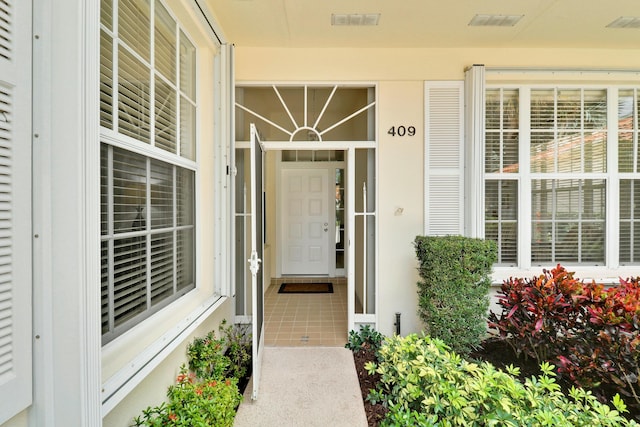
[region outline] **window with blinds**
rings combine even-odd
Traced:
[[[519,192],[518,188],[519,170],[519,94],[517,90],[494,89],[486,91],[485,102],[485,238],[497,241],[498,247],[498,257],[497,264],[502,265],[513,265],[517,264],[518,246],[518,206]]]
[[[634,89],[620,90],[618,97],[618,171],[621,176],[619,192],[619,237],[619,255],[621,264],[640,264],[640,154],[638,145],[639,141],[640,103],[640,89]]]
[[[501,263],[506,265],[524,263],[523,267],[560,263],[597,266],[640,263],[640,206],[639,88],[619,87],[544,87],[521,85],[510,85],[506,87],[489,87],[486,92],[485,141],[485,236],[498,242]],[[620,230],[616,236],[606,230]],[[608,199],[609,193],[613,193],[616,200]],[[619,248],[608,253],[607,248]]]
[[[582,263],[603,265],[605,260],[607,141],[607,90],[567,89],[549,89],[536,89],[531,91],[529,164],[531,173],[531,193],[532,235],[531,250],[532,263]],[[563,175],[561,179],[553,176]]]
[[[103,343],[110,341],[142,320],[195,287],[195,244],[196,106],[196,49],[170,10],[159,0],[101,0],[100,122],[104,138],[101,148],[102,325]]]

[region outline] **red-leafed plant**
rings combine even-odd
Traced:
[[[567,272],[561,265],[551,270],[544,270],[542,275],[530,279],[510,278],[503,283],[499,297],[502,312],[499,316],[492,312],[489,317],[489,326],[496,329],[500,337],[508,342],[516,353],[535,358],[539,363],[552,359],[562,348],[565,340],[574,336],[588,314],[584,303],[586,294],[592,285],[586,285],[574,278],[572,272]]]
[[[512,278],[504,282],[498,299],[502,309],[501,315],[490,313],[488,325],[496,330],[500,338],[506,340],[516,352],[534,358],[540,363],[546,361],[556,364],[561,374],[580,386],[592,387],[605,383],[616,386],[622,394],[633,397],[640,404],[638,380],[640,356],[640,287],[638,278],[620,280],[620,285],[608,288],[600,284],[581,282],[559,265],[552,270],[531,279]]]
[[[588,386],[600,381],[615,385],[622,394],[633,397],[637,403],[640,403],[638,378],[640,374],[638,365],[640,359],[640,288],[638,278],[620,279],[620,285],[604,290],[600,289],[589,295],[588,306],[589,317],[581,332],[581,339],[567,344],[566,353],[557,356],[559,371],[580,385]]]

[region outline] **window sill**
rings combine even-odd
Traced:
[[[190,312],[180,317],[179,322],[173,322],[170,328],[142,350],[138,352],[119,369],[105,380],[102,386],[102,417],[106,415],[132,391],[136,386],[191,334],[194,330],[214,312],[227,301],[228,297],[213,295],[203,302]],[[104,346],[102,350],[102,361],[114,361],[118,355],[130,349],[132,343],[136,343],[139,336],[146,334],[151,330],[157,330],[161,324],[179,314],[179,308],[189,303],[186,299],[197,299],[202,297],[202,293],[196,290],[143,322],[139,326]]]

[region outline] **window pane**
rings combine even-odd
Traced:
[[[633,172],[636,168],[634,165],[634,147],[637,144],[634,140],[634,134],[631,132],[619,132],[618,137],[618,156],[619,172]]]
[[[173,232],[156,234],[151,236],[151,304],[152,306],[165,299],[174,293],[173,285],[174,281],[173,272],[174,249],[173,238]]]
[[[495,240],[498,245],[498,264],[513,264],[517,262],[517,255],[518,229],[517,225],[518,213],[518,181],[514,180],[485,180],[485,238]]]
[[[158,77],[155,81],[155,143],[156,147],[175,154],[177,150],[177,124],[176,91],[162,79]]]
[[[640,260],[640,229],[640,180],[620,180],[620,195],[619,199],[620,211],[620,263],[638,263]]]
[[[108,222],[109,217],[108,213],[109,205],[108,206],[109,198],[109,189],[108,170],[109,166],[108,159],[108,146],[101,144],[101,149],[100,153],[101,161],[100,167],[101,167],[101,207],[101,235],[105,235],[109,233]]]
[[[485,137],[485,172],[490,173],[496,173],[500,171],[501,159],[501,149],[500,133],[494,132],[486,132]]]
[[[176,196],[177,200],[177,226],[194,225],[194,194],[195,190],[194,183],[194,172],[183,168],[176,168],[177,180]]]
[[[161,2],[156,0],[155,5],[154,47],[155,59],[155,70],[160,72],[163,76],[173,83],[176,84],[176,22],[164,7]]]
[[[151,28],[150,19],[150,9],[149,0],[119,0],[118,7],[118,34],[120,38],[126,45],[132,49],[146,61],[150,63],[150,32]]]
[[[113,125],[113,49],[112,38],[106,32],[101,30],[100,35],[100,121],[100,125],[107,128],[111,129]]]
[[[532,262],[559,262],[604,263],[605,214],[606,200],[606,181],[602,179],[565,179],[561,180],[532,180]]]
[[[485,96],[485,128],[494,130],[501,129],[501,91],[498,89],[494,90],[487,90]]]
[[[555,107],[554,90],[531,90],[531,110],[530,114],[531,120],[531,129],[553,129],[555,126]]]
[[[530,164],[531,172],[536,173],[556,172],[556,168],[555,164],[556,158],[556,142],[554,132],[536,132],[531,134],[530,151]]]
[[[621,172],[633,172],[637,171],[637,159],[634,155],[635,151],[636,156],[640,155],[637,150],[638,138],[637,129],[633,129],[636,124],[634,121],[637,111],[635,100],[636,94],[634,90],[619,90],[618,105],[618,170]]]
[[[606,172],[606,165],[607,157],[606,153],[607,147],[607,133],[600,131],[593,131],[584,135],[584,172],[590,173],[591,172]]]
[[[118,326],[147,309],[147,293],[146,252],[146,235],[114,240],[114,297],[114,327]]]
[[[125,49],[121,46],[119,49],[118,86],[118,131],[123,134],[130,136],[140,141],[150,143],[150,85],[149,81],[150,77],[149,70],[146,66]]]
[[[195,148],[195,135],[196,121],[195,114],[196,110],[194,105],[185,98],[181,96],[180,99],[180,154],[181,156],[194,161],[196,157]]]
[[[196,53],[194,45],[189,41],[184,32],[180,31],[180,90],[193,101],[195,102],[196,62]]]
[[[173,227],[173,166],[161,161],[151,160],[151,228],[154,229],[169,227]]]
[[[112,0],[101,0],[100,5],[100,14],[101,18],[100,21],[102,25],[106,26],[108,30],[112,30],[113,13]]]
[[[124,150],[113,148],[113,204],[114,232],[118,233],[136,231],[146,230],[146,186],[147,182],[146,165],[146,159],[142,156]]]
[[[581,90],[565,90],[558,90],[557,97],[557,106],[556,121],[558,129],[580,129],[581,127],[582,110],[581,105]]]
[[[176,272],[177,282],[177,289],[180,290],[187,289],[195,283],[194,278],[195,265],[194,232],[193,228],[186,229],[182,229],[177,232],[178,239],[177,252],[177,268]]]
[[[607,129],[607,92],[604,90],[585,90],[583,93],[583,121],[585,129]]]
[[[109,316],[110,311],[109,290],[109,252],[108,250],[109,242],[104,240],[101,244],[101,326],[102,334],[108,333],[110,329]]]
[[[559,132],[557,139],[558,163],[558,172],[563,173],[568,173],[572,172],[577,173],[581,172],[582,156],[582,149],[583,143],[581,134],[573,132]]]

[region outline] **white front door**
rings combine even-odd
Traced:
[[[329,244],[330,230],[335,230],[330,226],[329,193],[329,169],[281,169],[282,206],[280,228],[282,232],[282,274],[291,275],[329,275]]]

